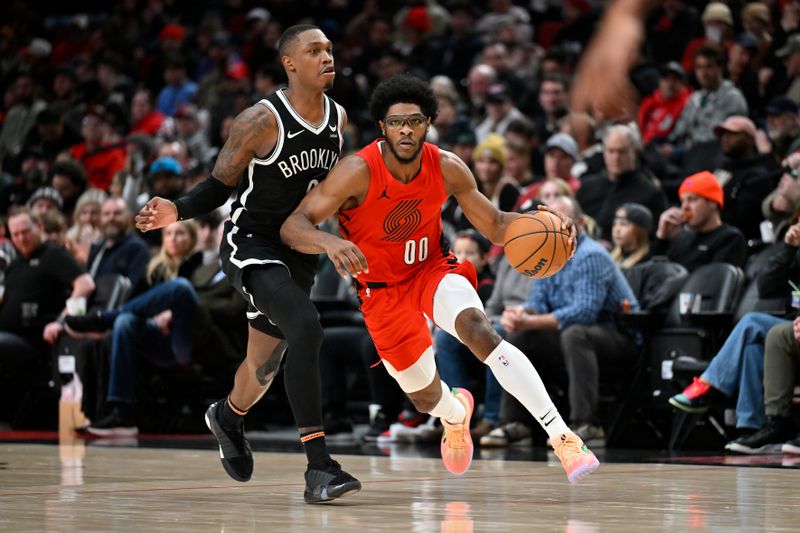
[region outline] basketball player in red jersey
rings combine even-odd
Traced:
[[[519,215],[499,211],[478,190],[474,176],[459,158],[424,141],[428,130],[437,113],[437,101],[428,84],[406,75],[392,78],[376,86],[369,108],[385,136],[357,153],[342,160],[331,171],[326,180],[309,193],[281,227],[281,238],[287,245],[303,253],[327,253],[341,275],[354,275],[367,327],[386,368],[420,411],[441,418],[444,428],[441,446],[443,462],[450,473],[461,474],[471,466],[473,447],[468,428],[473,409],[472,395],[464,389],[451,390],[439,379],[425,316],[469,347],[478,358],[491,368],[501,385],[527,407],[548,434],[571,482],[581,479],[600,465],[578,436],[568,428],[550,398],[536,370],[525,355],[494,332],[475,289],[476,271],[468,261],[459,265],[441,234],[441,207],[449,195],[453,195],[473,225],[494,243],[502,243],[507,225]],[[317,230],[315,226],[338,211],[341,237]],[[574,225],[563,216],[565,228],[569,226],[574,244]]]

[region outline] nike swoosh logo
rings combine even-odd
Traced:
[[[337,126],[335,125],[330,125],[329,127],[331,131],[335,132],[337,128]]]
[[[296,132],[288,132],[287,135],[288,138],[291,139],[297,136],[302,133],[303,133],[304,130],[300,130]]]
[[[552,412],[553,408],[551,407],[543,416],[539,418],[542,421]]]

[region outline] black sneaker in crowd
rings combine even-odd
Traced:
[[[353,432],[353,426],[351,421],[347,418],[343,416],[331,414],[326,414],[323,423],[326,442],[333,444],[351,444],[355,443],[355,436]]]
[[[379,410],[372,418],[369,428],[363,436],[363,440],[367,442],[377,442],[379,436],[390,428],[390,423],[383,410]]]
[[[230,428],[222,425],[219,412],[227,399],[223,399],[216,402],[209,407],[205,414],[206,425],[218,441],[222,465],[229,476],[238,481],[245,482],[250,480],[253,470],[253,458],[251,448],[244,434],[244,422],[242,418],[237,428]]]
[[[306,486],[303,499],[308,503],[321,503],[333,500],[348,494],[358,492],[361,488],[361,482],[342,469],[340,464],[331,458],[327,463],[319,465],[309,465],[305,473]]]
[[[117,408],[113,408],[108,415],[95,422],[91,423],[85,430],[94,435],[106,437],[111,436],[117,437],[130,436],[134,436],[138,434],[138,428],[133,417],[123,416]]]
[[[90,312],[85,315],[67,315],[64,319],[66,326],[73,331],[79,333],[104,332],[113,328],[114,322],[116,315],[105,313],[99,310]]]
[[[780,417],[769,417],[765,425],[753,434],[739,438],[727,444],[724,449],[735,452],[745,454],[757,454],[780,453],[782,445],[790,440],[795,434],[791,424],[786,418]]]

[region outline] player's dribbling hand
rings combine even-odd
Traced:
[[[141,208],[140,212],[136,215],[135,220],[136,226],[140,231],[144,232],[165,227],[177,221],[178,216],[176,207],[174,203],[163,198],[157,197],[153,197],[146,205]]]
[[[568,241],[572,250],[568,259],[572,258],[576,250],[577,234],[577,228],[573,220],[566,215],[545,205],[541,204],[536,206],[538,211],[546,211],[558,217],[562,222],[561,230],[569,230],[569,237]]]
[[[334,265],[338,273],[344,278],[348,276],[357,277],[360,273],[369,271],[366,258],[363,253],[354,243],[341,239],[336,239],[326,250],[327,255]]]

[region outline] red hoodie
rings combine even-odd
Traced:
[[[659,89],[643,100],[639,108],[638,123],[642,133],[643,142],[648,143],[655,138],[667,136],[674,127],[687,101],[691,94],[691,90],[687,87],[682,87],[676,96],[668,100],[664,99]]]

